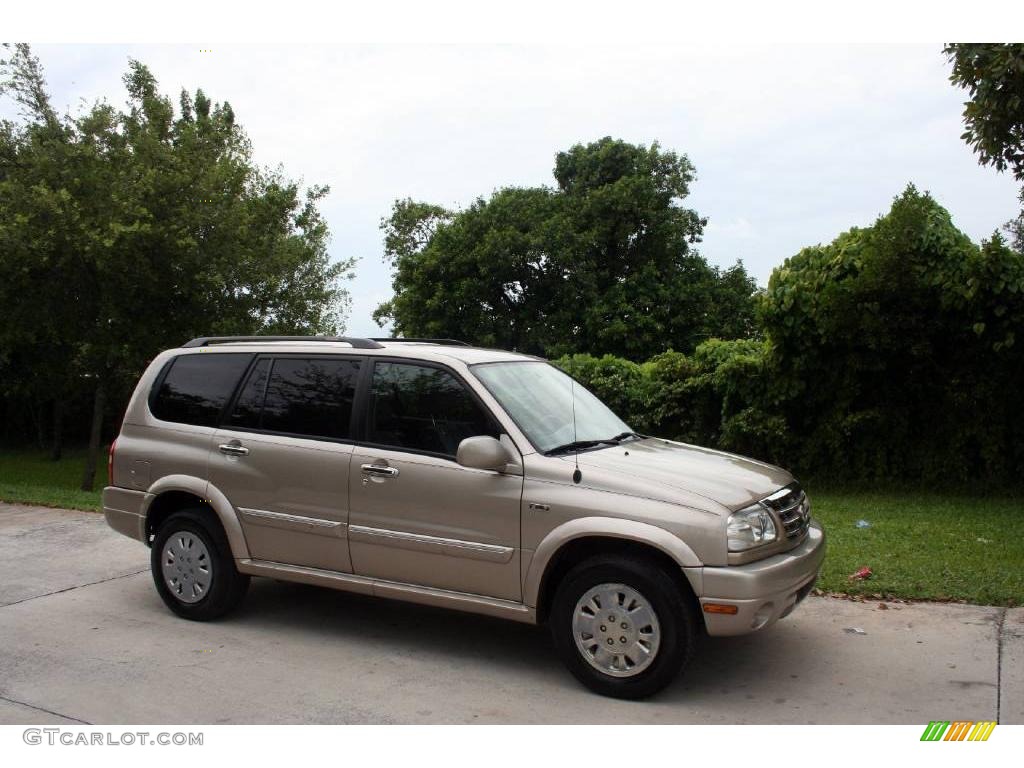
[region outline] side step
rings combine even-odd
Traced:
[[[536,610],[522,603],[449,590],[408,584],[309,567],[246,558],[235,561],[238,570],[249,575],[273,578],[397,600],[482,614],[532,624],[536,624]]]

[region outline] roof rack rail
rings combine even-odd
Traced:
[[[470,347],[472,345],[464,341],[455,339],[445,338],[394,338],[374,337],[369,341],[380,342],[388,341],[393,342],[426,343],[444,345],[452,345]]]
[[[384,346],[372,339],[338,336],[288,336],[265,335],[261,336],[227,336],[201,337],[195,338],[182,345],[183,348],[205,347],[217,344],[237,342],[345,342],[357,349],[380,349]]]

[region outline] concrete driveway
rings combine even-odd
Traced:
[[[880,605],[811,597],[790,617],[764,633],[743,638],[707,640],[688,673],[654,700],[625,703],[598,697],[581,688],[557,661],[543,629],[469,615],[267,580],[255,580],[243,607],[225,620],[204,625],[175,618],[156,596],[148,570],[148,549],[107,529],[101,515],[0,503],[0,723],[556,723],[925,723],[934,719],[995,720],[1024,724],[1024,610],[939,604]]]

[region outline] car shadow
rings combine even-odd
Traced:
[[[558,669],[559,664],[546,631],[541,627],[464,612],[271,579],[254,578],[246,599],[229,620],[314,633],[321,637],[372,641],[376,650],[397,654],[411,654],[453,658],[484,659],[513,668],[516,673],[539,666]]]
[[[562,666],[546,628],[469,613],[258,577],[253,582],[245,602],[228,620],[262,628],[312,634],[320,640],[334,638],[372,643],[376,652],[425,660],[448,666],[473,661],[493,668],[496,675],[515,675],[520,680],[589,694]],[[821,653],[823,640],[784,622],[761,632],[739,637],[716,638],[700,637],[689,670],[649,702],[691,704],[698,700],[734,697],[763,701],[767,698],[764,651],[772,647],[771,679],[813,684],[815,673],[806,666],[806,654]],[[780,643],[788,650],[779,653]]]

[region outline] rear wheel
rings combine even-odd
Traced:
[[[652,695],[669,684],[689,661],[695,643],[696,617],[691,601],[678,582],[659,567],[641,558],[617,555],[592,557],[573,568],[558,587],[552,604],[550,625],[556,647],[571,672],[586,686],[603,695],[633,699]]]
[[[228,542],[219,524],[210,520],[207,513],[197,508],[174,513],[161,525],[152,544],[151,559],[151,570],[158,593],[171,610],[184,618],[201,621],[218,618],[236,607],[244,596],[249,584],[249,576],[239,573],[235,567]]]

